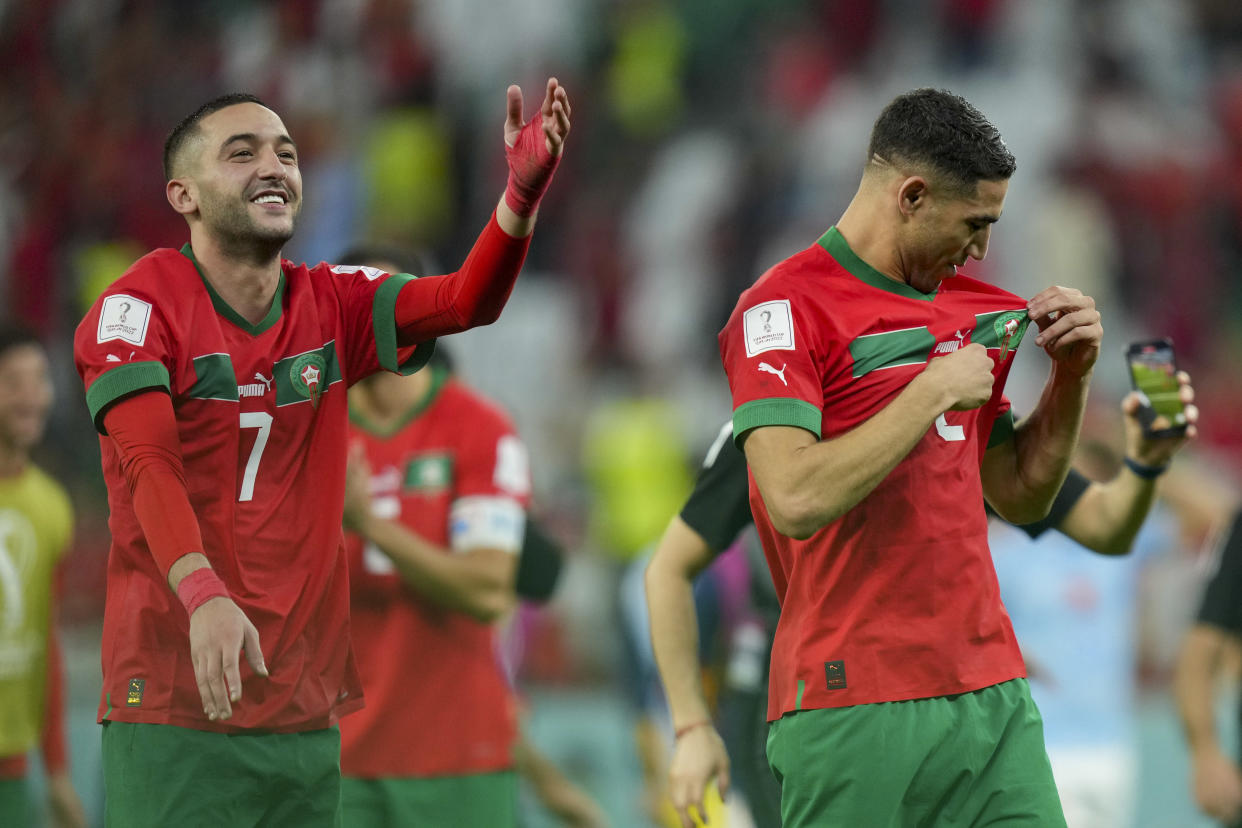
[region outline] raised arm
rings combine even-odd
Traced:
[[[1000,516],[1016,524],[1034,523],[1046,515],[1066,476],[1078,438],[1092,371],[1099,352],[1102,329],[1093,299],[1074,289],[1057,286],[1042,291],[1028,302],[1028,314],[1041,330],[1035,340],[1052,358],[1051,373],[1035,410],[1018,424],[1013,438],[992,447],[985,453],[981,473],[985,497]]]
[[[1109,482],[1092,482],[1056,528],[1084,546],[1102,554],[1119,555],[1128,553],[1138,532],[1147,516],[1155,497],[1157,479],[1180,448],[1197,433],[1198,408],[1193,405],[1194,391],[1188,374],[1181,372],[1179,376],[1181,398],[1185,404],[1189,427],[1183,437],[1146,437],[1138,417],[1141,402],[1137,394],[1132,393],[1123,400],[1122,407],[1126,436],[1127,465]]]
[[[496,321],[509,296],[526,255],[539,204],[559,162],[570,126],[570,104],[565,91],[553,77],[549,81],[538,115],[523,125],[523,101],[520,89],[512,85],[507,92],[507,116],[504,133],[509,175],[507,188],[496,209],[461,268],[451,274],[423,278],[407,283],[398,296],[396,311],[399,344],[406,346]]]

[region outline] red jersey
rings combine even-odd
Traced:
[[[949,279],[928,295],[881,275],[855,255],[834,227],[815,245],[777,265],[744,293],[718,339],[734,399],[734,434],[770,425],[799,426],[826,440],[852,430],[887,406],[931,359],[973,342],[986,345],[995,363],[993,397],[977,410],[947,412],[872,492],[847,513],[803,542],[778,534],[751,477],[751,506],[782,607],[772,652],[768,716],[773,720],[790,711],[939,696],[969,691],[1024,675],[1022,659],[1001,600],[989,550],[979,466],[987,445],[1010,437],[1014,426],[1002,388],[1028,319],[1024,300],[998,288],[960,275]]]
[[[188,244],[181,252],[162,248],[142,258],[99,298],[76,330],[75,355],[91,414],[102,431],[102,414],[110,403],[138,391],[163,388],[170,394],[176,416],[189,499],[198,520],[206,555],[236,603],[257,628],[270,678],[255,676],[242,658],[243,699],[230,720],[211,722],[205,716],[190,657],[187,616],[150,553],[113,441],[101,436],[101,461],[109,495],[111,544],[102,645],[103,683],[99,719],[164,724],[224,732],[252,729],[291,731],[326,727],[363,702],[349,643],[348,585],[341,530],[346,449],[346,385],[381,368],[416,367],[430,355],[431,343],[397,353],[394,309],[398,290],[411,278],[351,267],[308,266],[282,261],[282,274],[269,315],[253,326],[222,301],[199,272]]]
[[[512,749],[517,733],[513,697],[498,657],[494,626],[427,602],[401,580],[386,554],[349,533],[345,540],[350,567],[354,645],[367,699],[367,708],[341,722],[343,775],[355,777],[432,776],[490,772],[512,767]],[[373,509],[384,518],[397,519],[426,541],[454,552],[482,546],[520,551],[530,484],[526,453],[505,414],[435,366],[430,393],[396,432],[382,433],[359,417],[353,418],[352,438],[364,444],[372,471]]]

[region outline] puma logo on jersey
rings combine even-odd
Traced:
[[[784,372],[787,367],[787,363],[782,365],[782,368],[778,370],[773,367],[769,364],[765,362],[760,362],[758,366],[758,371],[770,373],[779,377],[784,385],[789,385],[784,375]]]
[[[962,346],[965,335],[961,330],[955,332],[955,339],[939,343],[933,351],[934,354],[942,354],[954,352]]]
[[[260,397],[272,389],[273,379],[265,378],[261,373],[256,372],[253,378],[259,382],[250,383],[238,386],[238,393],[239,397]]]

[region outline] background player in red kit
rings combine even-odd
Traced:
[[[1052,287],[1029,301],[955,273],[968,258],[983,259],[1016,163],[994,127],[965,99],[939,90],[917,90],[892,100],[876,122],[859,191],[838,223],[813,246],[779,264],[743,294],[719,341],[734,396],[734,436],[745,452],[753,480],[751,505],[781,605],[770,670],[768,757],[781,786],[784,826],[888,824],[1064,824],[1015,637],[1000,602],[980,498],[1012,522],[1027,523],[1044,516],[1068,469],[1102,332],[1093,301],[1072,289]],[[1031,319],[1054,366],[1039,405],[1016,429],[1001,391],[1016,349]],[[706,779],[719,772],[717,737],[699,700],[681,692],[670,700],[679,737],[673,773]]]
[[[553,78],[537,115],[523,126],[521,92],[510,86],[504,133],[510,186],[459,272],[418,280],[353,267],[297,266],[279,257],[293,231],[303,195],[295,144],[276,114],[250,95],[230,95],[208,102],[173,130],[164,148],[168,201],[190,224],[190,242],[181,251],[157,250],[140,260],[97,301],[77,330],[74,353],[101,440],[102,465],[109,492],[112,536],[103,637],[103,740],[108,822],[128,826],[188,824],[339,824],[339,716],[362,705],[349,642],[347,573],[340,535],[346,456],[346,387],[379,369],[408,373],[425,363],[434,337],[494,321],[507,298],[528,246],[537,204],[554,170],[570,125],[568,97]]]
[[[408,377],[376,373],[350,390],[351,452],[345,500],[353,640],[368,705],[341,723],[342,813],[351,828],[394,825],[515,826],[517,822],[516,756],[521,738],[515,699],[500,660],[494,624],[516,604],[515,582],[531,487],[527,452],[506,413],[452,376],[446,360],[435,357],[427,367]],[[548,803],[571,826],[603,825],[597,806],[570,784],[560,784]],[[403,269],[362,248],[344,256],[392,272]]]

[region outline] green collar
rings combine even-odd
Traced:
[[[406,411],[403,415],[390,425],[383,426],[374,422],[358,411],[354,406],[350,407],[349,415],[351,423],[364,431],[381,438],[389,438],[397,434],[425,412],[437,398],[451,375],[443,365],[433,364],[427,369],[431,371],[431,382],[425,394]]]
[[[286,284],[285,274],[282,269],[269,312],[258,324],[252,324],[238,313],[221,298],[203,273],[190,245],[186,242],[180,250],[194,265],[205,286],[215,310],[230,322],[242,330],[253,336],[258,336],[270,328],[281,318],[283,297]]]
[[[913,288],[909,285],[895,280],[881,273],[858,256],[850,247],[847,242],[834,225],[818,241],[819,245],[825,249],[840,265],[852,275],[875,288],[908,298],[925,301],[933,301],[936,295],[936,291],[926,294]]]

